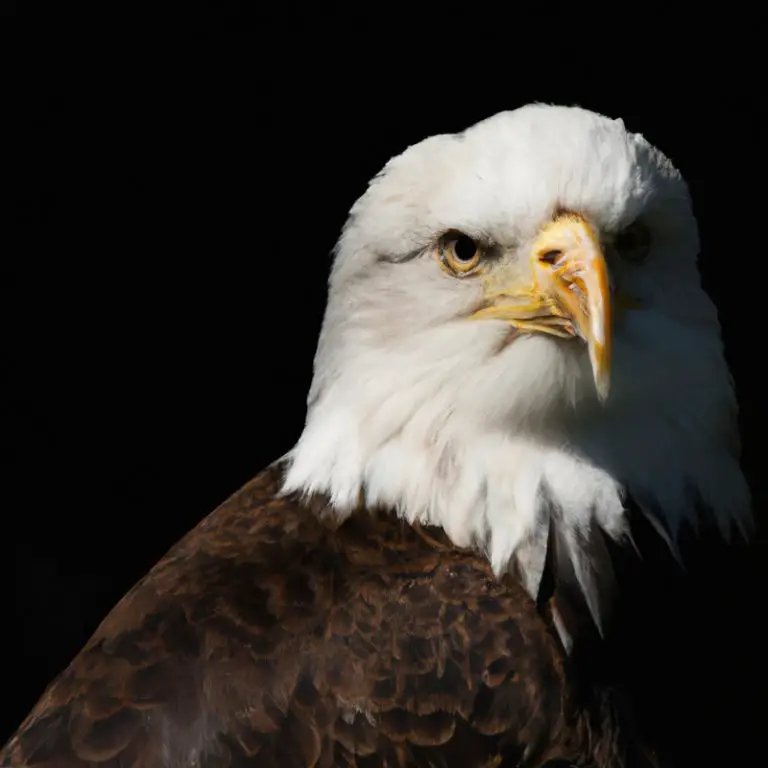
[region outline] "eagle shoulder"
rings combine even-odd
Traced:
[[[529,597],[512,578],[497,580],[480,554],[455,548],[440,532],[412,527],[384,512],[362,511],[336,525],[298,498],[279,496],[280,471],[272,467],[251,481],[192,530],[117,604],[70,666],[53,682],[0,755],[0,765],[67,768],[177,766],[282,766],[486,765],[491,760],[577,755],[591,738],[578,709],[561,648]]]

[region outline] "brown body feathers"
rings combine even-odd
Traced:
[[[609,707],[575,685],[558,638],[543,614],[513,578],[497,580],[482,555],[452,546],[440,531],[413,528],[391,514],[360,512],[338,526],[295,498],[277,498],[281,472],[275,466],[259,475],[187,534],[114,609],[74,661],[50,687],[0,755],[0,766],[51,768],[269,767],[282,768],[349,766],[457,766],[540,765],[552,758],[581,765],[616,765],[621,739]]]

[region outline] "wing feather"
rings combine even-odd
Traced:
[[[523,589],[512,578],[497,580],[482,556],[453,547],[437,530],[426,533],[385,514],[361,512],[336,528],[298,499],[278,496],[280,473],[272,467],[243,488],[173,548],[113,610],[75,660],[50,687],[0,754],[0,766],[51,768],[97,768],[179,766],[389,766],[412,765],[478,766],[506,757],[515,764],[521,754],[578,754],[588,749],[561,648]]]

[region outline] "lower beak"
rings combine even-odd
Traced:
[[[533,283],[521,291],[518,285],[504,288],[497,279],[487,283],[486,296],[489,302],[472,317],[505,319],[523,332],[543,332],[562,337],[577,336],[586,341],[597,395],[601,401],[607,399],[610,387],[611,349],[611,298],[607,267],[599,238],[587,220],[575,214],[563,214],[544,228],[534,242],[531,257]]]

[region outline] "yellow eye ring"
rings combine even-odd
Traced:
[[[451,233],[442,241],[437,250],[437,254],[440,265],[446,271],[455,276],[464,276],[476,269],[483,257],[484,251],[474,239],[462,233]]]

